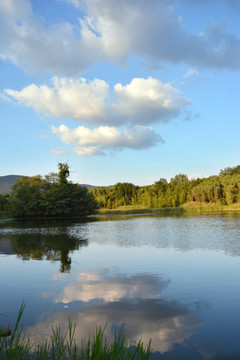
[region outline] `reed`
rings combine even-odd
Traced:
[[[26,304],[22,303],[15,326],[9,337],[3,336],[0,328],[0,360],[24,359],[43,360],[48,359],[61,360],[70,359],[75,360],[79,359],[84,360],[146,360],[151,358],[151,339],[146,347],[141,340],[137,342],[132,341],[125,336],[123,327],[119,331],[115,330],[114,337],[112,341],[104,336],[105,327],[97,327],[94,333],[90,334],[87,339],[82,339],[80,348],[76,345],[75,336],[76,325],[69,318],[68,328],[62,336],[60,326],[52,328],[52,332],[47,339],[45,339],[41,345],[34,344],[28,337],[23,334],[23,329],[20,325],[20,321]]]

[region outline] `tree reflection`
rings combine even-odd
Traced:
[[[71,268],[71,258],[69,254],[74,251],[79,249],[81,247],[89,245],[87,239],[77,239],[68,235],[66,229],[61,228],[61,232],[59,229],[50,228],[52,229],[46,229],[45,233],[42,231],[38,233],[36,229],[28,229],[28,232],[11,234],[7,234],[7,240],[11,242],[12,253],[16,254],[18,258],[22,259],[23,261],[34,260],[38,260],[40,261],[45,260],[53,262],[60,262],[60,272],[70,272]]]

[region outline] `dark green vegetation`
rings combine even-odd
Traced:
[[[95,213],[98,207],[98,205],[93,196],[87,189],[79,185],[67,181],[67,177],[69,176],[69,168],[67,164],[58,163],[59,170],[58,174],[52,173],[43,177],[39,175],[31,177],[26,177],[24,176],[16,180],[12,188],[12,192],[7,202],[4,202],[6,198],[1,194],[0,201],[3,205],[1,210],[9,210],[14,217],[22,218],[37,217],[61,217],[84,216]]]
[[[227,168],[220,171],[219,175],[213,176],[206,178],[189,180],[187,176],[183,174],[177,175],[168,182],[165,178],[161,178],[152,185],[141,187],[136,186],[130,183],[118,183],[111,188],[105,187],[98,187],[90,189],[90,194],[91,192],[99,203],[101,208],[106,209],[114,209],[125,206],[131,206],[137,208],[169,208],[178,207],[188,203],[191,207],[207,204],[222,207],[226,205],[240,204],[240,165],[232,168]]]
[[[140,187],[130,183],[118,183],[111,187],[94,187],[89,190],[86,187],[66,181],[69,174],[69,168],[67,164],[59,163],[59,174],[52,173],[43,177],[39,175],[31,177],[22,177],[16,180],[12,188],[12,194],[0,194],[0,213],[6,213],[11,214],[15,217],[27,218],[30,217],[60,217],[83,216],[94,214],[99,208],[107,210],[150,209],[168,209],[182,207],[185,209],[202,209],[211,211],[224,209],[240,209],[240,165],[235,167],[229,167],[219,171],[219,175],[212,176],[207,178],[188,179],[187,175],[183,174],[178,174],[168,182],[165,178],[161,178],[152,185]]]
[[[36,346],[30,339],[23,335],[23,330],[20,326],[20,320],[24,310],[25,305],[22,303],[15,327],[12,332],[10,338],[4,335],[3,331],[0,328],[0,359],[57,359],[59,360],[64,359],[99,360],[101,359],[118,360],[122,359],[127,360],[137,360],[150,359],[151,353],[151,341],[146,348],[140,340],[138,343],[131,343],[126,337],[122,328],[119,332],[115,331],[113,342],[104,338],[104,330],[100,327],[96,329],[95,334],[90,335],[87,341],[82,340],[80,348],[77,347],[74,335],[75,331],[75,327],[69,318],[69,325],[67,330],[62,337],[60,327],[52,329],[52,334],[40,345]]]
[[[0,212],[8,212],[9,210],[9,202],[10,196],[7,192],[6,194],[0,194]]]

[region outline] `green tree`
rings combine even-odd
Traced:
[[[236,174],[240,174],[240,165],[239,165],[235,167],[228,167],[222,170],[222,169],[220,170],[219,175],[219,176],[232,175]]]
[[[66,184],[67,182],[67,178],[68,178],[70,174],[69,169],[69,167],[67,163],[58,163],[59,173],[58,172],[59,182],[61,184]]]
[[[28,177],[24,176],[16,180],[13,186],[12,191],[10,198],[10,203],[13,216],[20,217],[28,217],[42,215],[42,205],[41,198],[42,200],[42,195],[47,186],[46,182],[40,175],[36,175],[38,176]]]
[[[179,174],[170,180],[169,188],[170,186],[171,191],[172,201],[172,205],[173,207],[177,207],[183,204],[187,201],[188,192],[189,182],[187,175],[183,174]]]
[[[84,216],[95,213],[99,207],[94,197],[86,188],[79,185],[68,182],[67,178],[69,174],[68,164],[59,164],[58,182],[56,182],[56,176],[50,175],[43,178],[39,175],[34,177],[23,177],[17,180],[14,185],[10,200],[11,204],[12,212],[15,217],[35,217]]]
[[[169,183],[164,178],[160,178],[154,185],[139,187],[129,183],[118,183],[111,188],[103,187],[98,187],[90,190],[97,200],[100,207],[111,209],[124,205],[137,205],[151,208],[164,207],[178,207],[189,201],[198,202],[214,203],[220,205],[231,204],[240,202],[240,165],[233,168],[228,168],[221,170],[219,176],[213,176],[206,178],[188,179],[187,175],[183,174],[179,174],[172,178]]]
[[[134,198],[136,194],[137,187],[134,184],[125,182],[126,183],[118,183],[114,186],[113,190],[115,194],[115,198],[118,206],[125,205],[131,205],[132,203],[132,198]]]
[[[7,193],[5,194],[0,194],[0,211],[8,211],[9,209],[9,196],[11,196]]]

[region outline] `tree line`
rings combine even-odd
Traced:
[[[69,175],[69,169],[68,164],[58,163],[59,173],[51,173],[43,177],[39,175],[31,177],[27,177],[23,176],[14,183],[11,194],[0,195],[0,211],[5,211],[12,214],[15,217],[60,217],[83,216],[96,213],[99,208],[108,209],[115,209],[122,206],[135,206],[147,208],[167,208],[178,207],[188,203],[201,204],[206,203],[224,206],[240,203],[240,165],[235,167],[228,167],[220,171],[218,175],[212,176],[205,178],[190,179],[184,174],[179,174],[167,181],[165,178],[161,178],[152,185],[140,187],[128,182],[118,183],[111,187],[96,187],[89,190],[81,185],[70,183],[67,179]]]
[[[188,179],[187,175],[183,174],[179,174],[172,178],[168,182],[165,178],[161,178],[152,185],[139,187],[127,182],[115,184],[113,187],[97,187],[90,189],[90,193],[94,195],[99,204],[100,208],[109,209],[115,209],[121,206],[140,206],[150,208],[161,208],[178,207],[188,202],[201,203],[209,203],[223,206],[226,205],[231,205],[235,203],[240,203],[240,165],[235,167],[229,167],[220,171],[218,175],[212,176],[206,178]]]
[[[93,195],[86,188],[79,185],[71,183],[67,179],[69,175],[69,167],[67,163],[58,163],[59,173],[51,173],[43,177],[39,175],[28,177],[24,176],[16,180],[12,188],[12,191],[10,195],[2,195],[0,198],[0,202],[1,210],[5,210],[12,214],[15,217],[21,218],[46,217],[61,217],[84,216],[95,213],[98,208],[98,204]]]

